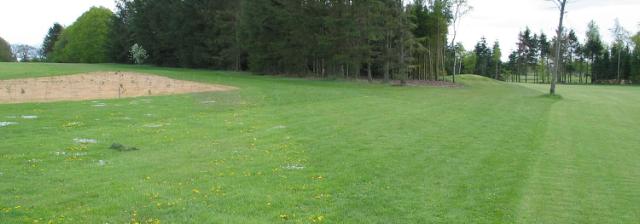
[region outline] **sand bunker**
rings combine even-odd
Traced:
[[[76,101],[98,99],[107,99],[162,95],[203,92],[228,91],[237,89],[234,87],[178,80],[160,76],[145,74],[125,72],[102,72],[95,73],[37,78],[20,79],[10,80],[0,80],[0,103],[52,102],[55,101]]]

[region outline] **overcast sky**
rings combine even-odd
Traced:
[[[468,0],[475,9],[463,18],[460,24],[457,40],[464,43],[466,49],[472,49],[476,42],[484,35],[491,44],[496,40],[500,40],[504,58],[514,48],[518,33],[527,26],[536,33],[543,31],[551,38],[558,21],[558,11],[551,2],[543,0]],[[12,43],[23,43],[36,46],[40,45],[48,29],[54,22],[58,22],[66,26],[71,24],[78,17],[92,6],[104,6],[113,10],[114,6],[113,0],[3,0],[0,4],[0,36]],[[587,24],[592,18],[599,25],[602,36],[608,42],[612,39],[609,30],[613,25],[615,18],[619,18],[624,27],[634,34],[639,30],[640,18],[640,0],[569,0],[568,13],[566,19],[566,26],[575,29],[582,41]]]
[[[503,58],[507,58],[509,53],[515,48],[519,31],[524,30],[527,26],[534,32],[538,33],[543,30],[550,39],[554,35],[558,25],[559,11],[552,2],[543,0],[467,0],[474,8],[467,16],[462,18],[459,28],[457,40],[464,43],[466,49],[469,50],[473,48],[479,39],[484,35],[491,44],[496,40],[500,41]],[[614,25],[614,20],[618,18],[623,26],[632,33],[638,32],[640,21],[640,0],[569,0],[565,22],[565,27],[574,29],[582,42],[584,38],[588,22],[594,20],[600,28],[600,32],[604,40],[608,43],[612,39],[609,29]]]
[[[49,29],[54,22],[58,22],[65,26],[71,25],[77,18],[93,6],[105,6],[113,11],[115,7],[114,0],[0,0],[0,36],[12,44],[19,43],[37,46],[41,44]]]

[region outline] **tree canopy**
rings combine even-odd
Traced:
[[[625,83],[629,81],[635,83],[640,82],[640,43],[638,35],[631,36],[618,21],[614,21],[614,27],[611,31],[613,42],[609,44],[604,42],[598,26],[593,20],[587,24],[587,30],[585,34],[585,38],[582,42],[573,29],[565,29],[561,35],[562,42],[559,48],[560,63],[555,62],[557,55],[550,53],[556,51],[557,37],[549,40],[544,33],[537,34],[532,32],[527,28],[519,34],[519,40],[515,50],[511,53],[506,67],[510,81],[525,82],[531,81],[539,83],[548,83],[551,79],[551,71],[557,67],[559,71],[558,83]]]
[[[15,59],[12,53],[12,50],[10,44],[5,40],[1,37],[0,38],[0,62],[10,62],[15,61]]]
[[[116,0],[116,13],[104,8],[92,8],[66,29],[57,23],[53,25],[43,43],[42,53],[48,61],[61,62],[99,63],[107,62],[132,63],[131,49],[145,49],[145,63],[163,66],[239,70],[249,70],[257,73],[306,75],[325,78],[330,77],[352,78],[365,76],[369,79],[400,79],[442,80],[448,75],[463,72],[476,74],[498,79],[517,81],[551,82],[551,72],[558,68],[559,82],[569,83],[577,76],[579,83],[631,80],[640,81],[640,48],[628,34],[622,35],[616,32],[616,41],[610,45],[603,42],[597,25],[591,21],[583,44],[572,29],[564,29],[558,37],[549,38],[544,32],[537,33],[527,28],[518,34],[518,42],[513,52],[503,52],[499,43],[490,44],[484,38],[470,51],[465,51],[463,46],[455,41],[455,31],[450,44],[447,39],[449,30],[471,8],[465,0],[355,0],[351,1],[247,0],[230,1],[224,0]],[[500,58],[508,53],[509,61],[504,65]]]
[[[428,1],[416,0],[407,6],[402,0],[312,1],[284,0],[275,1],[269,0],[236,1],[216,0],[205,1],[193,0],[176,1],[162,0],[119,0],[113,23],[113,56],[117,62],[131,62],[126,56],[131,46],[137,43],[149,53],[148,61],[156,65],[169,66],[246,70],[264,73],[281,73],[330,77],[354,77],[366,74],[370,77],[403,79],[411,77],[434,78],[445,75],[445,61],[447,48],[446,37],[451,19],[450,2],[443,0]]]
[[[55,44],[52,56],[52,60],[56,62],[100,63],[111,62],[110,47],[110,39],[112,19],[114,15],[109,9],[102,7],[93,7],[77,19],[73,24],[63,31],[59,39]]]

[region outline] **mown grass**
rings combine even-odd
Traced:
[[[0,128],[0,222],[109,223],[138,222],[192,223],[632,223],[640,219],[640,169],[637,134],[640,130],[640,89],[631,87],[560,86],[561,98],[541,97],[547,86],[502,83],[475,76],[462,76],[463,88],[399,87],[339,81],[317,81],[253,75],[242,73],[116,65],[92,65],[16,64],[0,63],[0,79],[66,74],[93,71],[139,71],[182,79],[237,86],[239,91],[109,100],[100,100],[107,106],[94,108],[95,101],[0,105],[0,120],[19,123]],[[109,149],[113,142],[139,148],[139,151],[121,152]],[[97,139],[98,143],[85,145],[74,143],[73,138]],[[21,115],[36,115],[39,119],[21,119]]]

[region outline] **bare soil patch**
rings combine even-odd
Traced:
[[[15,103],[40,102],[69,101],[77,101],[99,99],[106,99],[123,98],[147,96],[168,95],[188,93],[206,92],[227,91],[235,90],[235,87],[178,80],[160,76],[146,74],[126,72],[98,72],[92,73],[73,75],[49,77],[6,80],[0,80],[0,104]]]

